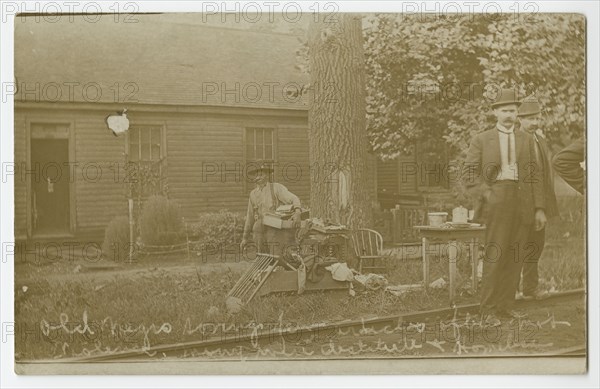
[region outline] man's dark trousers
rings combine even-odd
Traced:
[[[529,232],[532,227],[530,223],[525,224],[519,213],[519,198],[518,181],[498,181],[491,186],[491,190],[486,207],[486,242],[483,269],[481,297],[481,312],[486,314],[511,309],[513,304],[518,286],[525,251],[524,246],[527,241]]]
[[[535,230],[533,225],[529,231],[529,235],[524,247],[525,251],[525,255],[524,257],[522,274],[523,272],[523,294],[526,296],[534,296],[538,286],[539,273],[538,275],[538,263],[544,248],[545,242],[545,228],[539,231]]]

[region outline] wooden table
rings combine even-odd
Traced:
[[[472,290],[474,294],[477,290],[477,273],[479,254],[478,246],[480,241],[484,241],[486,226],[468,227],[461,228],[455,227],[449,227],[415,226],[413,228],[417,230],[422,239],[423,279],[425,290],[429,287],[430,282],[428,249],[430,240],[437,240],[447,242],[448,246],[449,274],[449,293],[450,305],[454,304],[456,283],[456,264],[459,257],[460,250],[458,246],[458,241],[465,242],[470,247],[470,257],[472,268]]]

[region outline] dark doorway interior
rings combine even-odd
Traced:
[[[37,235],[54,234],[64,234],[69,233],[70,210],[69,193],[69,184],[70,180],[68,164],[69,148],[67,139],[31,139],[31,172],[30,176],[32,181],[32,219],[33,233]]]

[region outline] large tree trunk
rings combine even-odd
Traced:
[[[326,18],[320,17],[318,21],[312,21],[309,30],[309,66],[311,81],[311,105],[309,109],[309,150],[311,165],[311,194],[310,198],[311,216],[346,225],[351,228],[368,227],[372,221],[368,182],[367,158],[368,146],[366,132],[365,69],[361,17],[357,14],[337,14]]]

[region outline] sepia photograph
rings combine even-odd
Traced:
[[[3,273],[7,255],[14,271],[14,324],[3,328],[2,340],[14,343],[15,374],[469,374],[587,374],[589,360],[588,296],[588,189],[587,180],[588,120],[586,15],[573,12],[540,12],[515,1],[516,11],[484,6],[474,12],[432,4],[426,12],[405,6],[402,12],[346,12],[336,2],[314,2],[309,10],[291,1],[269,9],[262,3],[203,3],[200,12],[142,12],[135,2],[115,2],[116,8],[94,7],[78,11],[41,7],[2,7],[14,24],[14,71],[2,89],[12,102],[12,160],[3,154],[2,178],[12,182],[13,242],[3,245]]]

